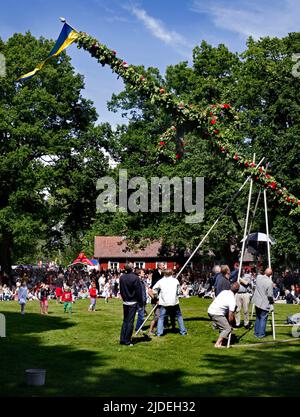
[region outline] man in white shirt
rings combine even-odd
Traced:
[[[235,322],[235,317],[234,313],[236,308],[236,303],[235,294],[238,292],[240,285],[238,282],[234,282],[231,286],[231,290],[223,290],[214,300],[210,305],[208,309],[208,316],[212,319],[214,327],[220,329],[220,334],[218,339],[214,346],[221,349],[223,340],[228,338],[229,335]]]
[[[162,336],[164,329],[164,321],[166,316],[169,315],[177,318],[179,327],[180,335],[186,335],[187,331],[184,325],[182,315],[179,304],[179,300],[178,296],[181,292],[180,282],[174,277],[172,275],[172,270],[167,270],[164,277],[157,281],[153,288],[148,290],[150,296],[153,297],[158,295],[160,312],[157,328],[157,336]]]

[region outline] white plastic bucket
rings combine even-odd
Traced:
[[[26,379],[27,385],[36,386],[41,386],[45,384],[46,369],[28,369],[25,371],[26,375]]]

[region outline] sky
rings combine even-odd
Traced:
[[[118,56],[130,64],[158,67],[163,75],[167,66],[183,61],[191,62],[193,48],[204,40],[215,46],[223,42],[232,52],[240,52],[245,49],[246,39],[251,36],[258,40],[261,36],[285,36],[290,32],[299,31],[300,0],[135,0],[28,0],[24,2],[17,0],[0,0],[0,37],[5,40],[17,32],[24,33],[29,30],[34,36],[57,39],[62,26],[59,17],[64,17],[76,30],[87,32],[112,49],[116,50]],[[78,50],[74,43],[66,50],[72,59],[72,63],[76,70],[85,77],[85,90],[83,95],[93,101],[99,115],[98,122],[108,122],[115,126],[119,123],[125,123],[120,114],[107,111],[107,103],[113,93],[117,93],[123,90],[122,80],[117,78],[108,67],[102,67],[83,50]]]

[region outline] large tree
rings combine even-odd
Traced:
[[[240,115],[240,125],[232,139],[233,146],[251,159],[254,152],[257,161],[263,156],[272,164],[268,166],[268,172],[285,181],[289,189],[297,195],[300,191],[298,170],[299,146],[299,98],[297,94],[300,79],[292,77],[292,54],[299,50],[299,33],[294,33],[282,39],[265,38],[258,41],[248,40],[247,49],[241,56],[231,53],[224,45],[214,48],[205,42],[194,49],[192,67],[184,62],[167,69],[165,80],[153,69],[136,68],[148,82],[154,81],[160,88],[157,93],[169,91],[178,99],[190,105],[206,106],[212,103],[229,102],[238,108]],[[132,236],[163,236],[165,240],[183,246],[193,246],[221,211],[232,194],[241,185],[242,179],[231,162],[221,157],[222,153],[214,154],[205,134],[186,123],[182,126],[187,133],[185,139],[189,149],[185,159],[174,165],[159,155],[158,150],[159,132],[164,131],[176,117],[173,112],[157,106],[154,100],[149,100],[144,88],[135,89],[128,83],[124,92],[112,98],[110,105],[113,110],[121,109],[131,120],[128,127],[119,132],[115,155],[120,162],[120,167],[127,168],[131,175],[141,174],[149,178],[153,175],[205,176],[205,221],[200,224],[186,226],[180,214],[160,215],[139,213],[120,217],[120,221],[111,223],[116,233],[126,230]],[[289,212],[287,206],[280,206],[270,193],[269,201],[271,230],[278,242],[274,252],[278,262],[295,263],[300,251],[299,238],[299,211],[287,222],[283,221]],[[246,209],[246,194],[244,193],[235,203],[210,238],[208,244],[221,258],[229,259],[234,243],[239,243]],[[265,226],[262,202],[252,227],[263,230]],[[97,219],[94,230],[100,229],[103,219]],[[96,44],[92,44],[92,55],[99,48]]]
[[[33,261],[37,243],[41,241],[49,245],[50,251],[62,245],[64,236],[65,242],[73,238],[79,239],[82,233],[90,224],[95,212],[96,189],[95,185],[97,177],[103,175],[107,168],[107,161],[102,151],[111,133],[109,125],[95,126],[97,115],[91,102],[81,96],[84,85],[83,77],[75,72],[68,56],[64,53],[58,58],[51,60],[37,76],[21,83],[16,82],[18,77],[32,69],[47,56],[53,45],[52,41],[34,38],[30,33],[14,35],[5,42],[0,39],[0,52],[6,57],[6,77],[0,78],[0,263],[2,271],[9,272],[12,261],[30,253]]]

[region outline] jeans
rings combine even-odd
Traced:
[[[161,336],[163,335],[164,327],[164,322],[165,318],[167,315],[174,316],[176,317],[178,321],[179,329],[181,335],[186,335],[187,331],[184,325],[182,314],[180,309],[179,304],[178,304],[174,306],[170,306],[164,307],[166,306],[160,306],[160,314],[157,327],[157,336]]]
[[[130,343],[134,325],[134,320],[137,308],[137,303],[133,305],[124,305],[123,303],[123,322],[121,330],[120,339],[120,343],[129,345]]]
[[[256,310],[256,318],[254,330],[254,335],[259,338],[265,337],[266,335],[266,328],[268,316],[268,311],[264,310],[261,309],[256,306],[255,308]]]
[[[135,329],[135,331],[137,331],[143,323],[144,321],[145,309],[144,305],[143,307],[138,307],[138,315],[136,324]]]

